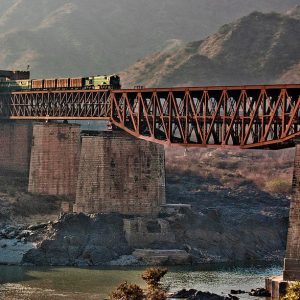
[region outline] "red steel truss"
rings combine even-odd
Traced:
[[[0,119],[17,119],[64,120],[70,119],[109,120],[117,127],[139,138],[169,145],[181,145],[187,147],[209,147],[274,148],[287,147],[291,145],[294,138],[300,134],[300,85],[270,85],[266,86],[209,87],[181,88],[141,89],[108,91],[98,90],[44,91],[16,92],[9,94],[0,94]]]
[[[274,85],[271,86],[208,87],[192,88],[152,89],[116,91],[111,93],[112,109],[111,118],[114,125],[139,138],[169,145],[178,144],[188,147],[196,146],[201,147],[213,146],[224,147],[259,148],[272,148],[287,147],[293,138],[300,134],[300,85]]]

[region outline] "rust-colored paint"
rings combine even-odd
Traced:
[[[292,85],[268,85],[197,87],[169,88],[149,88],[118,90],[109,91],[105,90],[72,90],[16,92],[9,94],[0,94],[0,118],[6,119],[49,120],[110,120],[113,125],[139,138],[162,144],[189,147],[221,147],[260,148],[278,148],[291,146],[293,138],[300,135],[300,85],[294,84]]]

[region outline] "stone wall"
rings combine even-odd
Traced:
[[[82,138],[82,143],[80,163],[76,196],[76,203],[73,210],[77,212],[96,213],[100,213],[117,212],[125,214],[154,214],[159,211],[160,205],[165,204],[165,170],[164,147],[159,145],[136,139],[122,132],[102,132],[97,136],[87,136]]]
[[[167,220],[163,219],[155,218],[151,219],[145,218],[136,218],[132,219],[124,219],[124,230],[126,239],[128,243],[131,247],[138,248],[145,248],[152,247],[158,244],[164,245],[169,244],[175,244],[175,236],[174,232],[171,228],[170,224]]]
[[[31,157],[29,183],[28,192],[53,195],[65,195],[75,200],[76,185],[77,183],[78,168],[80,152],[80,126],[74,125],[51,123],[34,125],[33,130],[33,137]]]
[[[293,174],[292,191],[292,198],[290,206],[289,227],[288,231],[287,246],[286,256],[284,266],[284,270],[283,279],[287,281],[294,280],[300,280],[300,144],[299,141],[296,145],[295,154],[294,170]]]
[[[28,173],[29,169],[31,147],[32,133],[32,124],[29,122],[4,121],[0,123],[0,170],[6,170],[24,173]]]

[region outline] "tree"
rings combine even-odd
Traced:
[[[139,286],[125,282],[120,285],[115,292],[113,292],[111,296],[111,300],[166,300],[167,298],[166,292],[162,288],[160,282],[163,276],[167,273],[167,269],[153,268],[149,268],[142,274],[142,278],[147,284],[147,290],[144,292]]]

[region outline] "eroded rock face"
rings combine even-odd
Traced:
[[[118,258],[122,255],[130,254],[131,250],[126,242],[123,231],[123,220],[121,216],[113,214],[107,215],[99,215],[69,214],[63,216],[60,221],[51,225],[44,240],[38,245],[37,249],[33,249],[24,255],[23,259],[23,263],[30,263],[40,265],[73,265],[78,266],[97,265],[101,265]]]
[[[37,234],[27,237],[28,241],[37,243],[36,248],[28,251],[23,258],[23,263],[39,265],[60,265],[83,266],[112,265],[169,265],[192,264],[212,262],[239,261],[266,259],[272,260],[282,258],[285,249],[286,227],[286,219],[280,214],[271,213],[267,214],[257,210],[236,209],[232,208],[218,208],[195,211],[185,208],[175,213],[162,214],[156,219],[151,220],[145,217],[131,217],[114,214],[97,214],[93,215],[77,214],[69,214],[65,215],[55,222],[50,223],[45,227],[36,229]],[[25,230],[22,235],[28,234]]]

